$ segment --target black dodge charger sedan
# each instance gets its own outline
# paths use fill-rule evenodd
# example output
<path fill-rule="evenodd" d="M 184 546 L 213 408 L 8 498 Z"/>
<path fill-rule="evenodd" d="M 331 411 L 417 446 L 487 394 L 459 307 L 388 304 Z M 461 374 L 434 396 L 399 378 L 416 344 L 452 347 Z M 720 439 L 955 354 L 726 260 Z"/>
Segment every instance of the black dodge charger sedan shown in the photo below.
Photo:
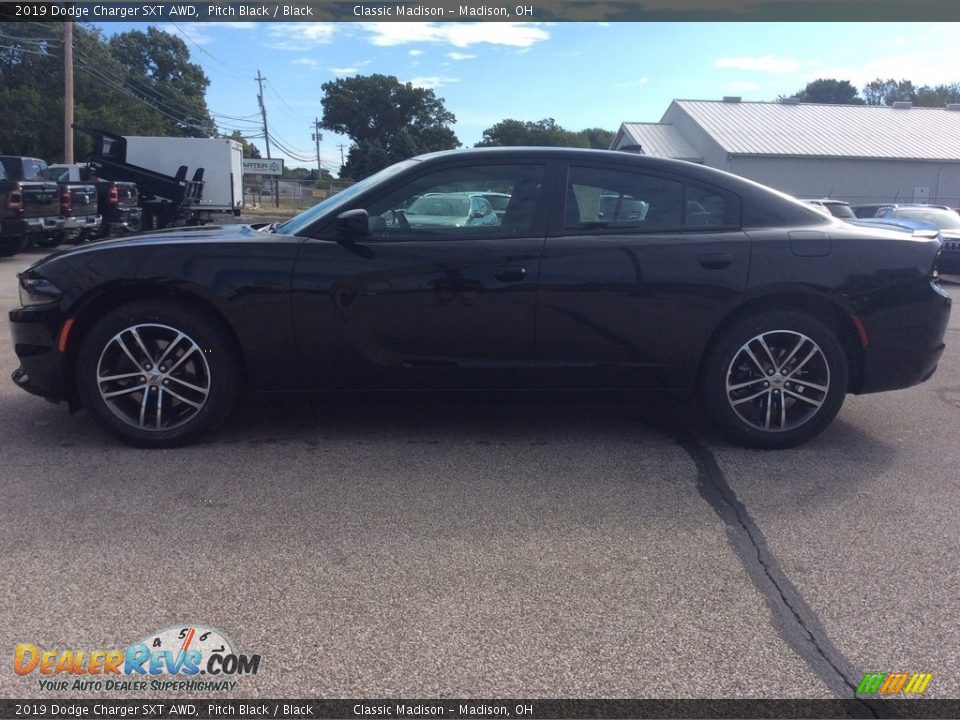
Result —
<path fill-rule="evenodd" d="M 109 432 L 134 445 L 157 447 L 187 443 L 224 420 L 241 388 L 260 391 L 546 387 L 688 388 L 696 391 L 710 416 L 737 441 L 764 449 L 796 445 L 825 429 L 847 395 L 909 387 L 932 376 L 943 348 L 951 301 L 935 280 L 939 241 L 849 225 L 762 185 L 699 165 L 616 152 L 547 148 L 494 148 L 429 154 L 393 165 L 284 223 L 257 229 L 247 226 L 176 228 L 82 246 L 45 258 L 20 274 L 21 306 L 9 314 L 20 363 L 12 379 L 28 392 L 88 409 Z M 463 199 L 494 194 L 510 196 L 502 213 Z"/>

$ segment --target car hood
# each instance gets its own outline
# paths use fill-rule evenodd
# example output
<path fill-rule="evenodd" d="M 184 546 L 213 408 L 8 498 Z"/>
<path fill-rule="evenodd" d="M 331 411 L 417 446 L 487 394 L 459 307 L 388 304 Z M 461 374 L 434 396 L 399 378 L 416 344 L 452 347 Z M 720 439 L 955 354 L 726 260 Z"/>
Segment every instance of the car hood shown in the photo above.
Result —
<path fill-rule="evenodd" d="M 67 258 L 114 249 L 154 245 L 221 242 L 243 243 L 281 241 L 289 242 L 293 236 L 258 231 L 250 225 L 209 225 L 169 228 L 116 238 L 102 240 L 80 245 L 62 250 L 47 256 L 30 267 L 35 267 L 57 258 Z"/>

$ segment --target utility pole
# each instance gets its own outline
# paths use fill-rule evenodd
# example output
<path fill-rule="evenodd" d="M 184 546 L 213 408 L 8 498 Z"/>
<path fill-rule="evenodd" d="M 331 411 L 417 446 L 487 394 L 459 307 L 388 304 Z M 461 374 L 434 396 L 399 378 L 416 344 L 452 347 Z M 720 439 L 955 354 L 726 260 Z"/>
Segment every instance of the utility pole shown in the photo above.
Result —
<path fill-rule="evenodd" d="M 320 183 L 322 172 L 322 167 L 320 157 L 320 150 L 319 145 L 322 138 L 322 134 L 320 130 L 321 125 L 319 119 L 315 117 L 314 130 L 312 137 L 315 141 L 316 145 L 317 169 L 318 169 L 317 182 Z"/>
<path fill-rule="evenodd" d="M 257 78 L 259 89 L 258 100 L 262 115 L 264 136 L 267 155 L 267 159 L 271 159 L 271 154 L 266 112 L 263 94 L 263 80 L 266 79 L 262 77 L 259 68 Z M 274 179 L 274 195 L 275 207 L 279 207 L 278 179 Z"/>
<path fill-rule="evenodd" d="M 344 156 L 343 152 L 345 145 L 343 144 L 339 144 L 338 146 L 340 151 L 341 157 L 341 168 L 344 164 Z"/>
<path fill-rule="evenodd" d="M 71 165 L 74 161 L 73 126 L 74 114 L 74 86 L 73 63 L 73 25 L 72 21 L 65 21 L 63 36 L 64 51 L 64 72 L 65 76 L 64 97 L 64 162 Z"/>

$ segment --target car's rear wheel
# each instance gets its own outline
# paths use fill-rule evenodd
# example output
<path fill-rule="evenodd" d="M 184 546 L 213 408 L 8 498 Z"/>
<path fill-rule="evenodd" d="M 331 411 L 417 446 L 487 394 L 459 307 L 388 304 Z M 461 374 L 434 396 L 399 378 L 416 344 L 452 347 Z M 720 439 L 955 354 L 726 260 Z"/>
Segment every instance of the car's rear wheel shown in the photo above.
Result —
<path fill-rule="evenodd" d="M 143 447 L 173 447 L 189 442 L 219 425 L 232 408 L 238 388 L 238 365 L 229 335 L 219 322 L 192 312 L 178 304 L 166 301 L 138 301 L 120 307 L 108 313 L 93 325 L 83 338 L 76 365 L 76 382 L 81 401 L 108 431 L 128 443 Z"/>
<path fill-rule="evenodd" d="M 36 243 L 37 247 L 44 249 L 52 249 L 57 247 L 66 241 L 67 237 L 67 233 L 63 231 L 43 236 L 37 238 Z"/>
<path fill-rule="evenodd" d="M 767 312 L 750 316 L 734 324 L 723 333 L 707 359 L 701 386 L 703 400 L 713 420 L 737 442 L 758 448 L 784 448 L 802 443 L 817 435 L 833 420 L 843 403 L 848 383 L 848 362 L 842 344 L 831 329 L 812 317 L 798 312 Z"/>

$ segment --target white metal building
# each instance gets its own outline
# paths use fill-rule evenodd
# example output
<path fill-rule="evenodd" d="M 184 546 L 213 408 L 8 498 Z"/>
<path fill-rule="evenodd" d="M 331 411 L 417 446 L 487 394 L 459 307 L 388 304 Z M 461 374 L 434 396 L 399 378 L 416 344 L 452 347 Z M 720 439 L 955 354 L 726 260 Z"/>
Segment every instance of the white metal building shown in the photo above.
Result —
<path fill-rule="evenodd" d="M 896 103 L 893 107 L 798 103 L 794 98 L 783 102 L 745 102 L 730 96 L 721 101 L 673 100 L 659 123 L 623 122 L 610 148 L 697 162 L 743 176 L 800 197 L 833 197 L 856 203 L 889 202 L 924 202 L 960 207 L 960 104 L 939 108 L 910 107 L 909 103 Z"/>

